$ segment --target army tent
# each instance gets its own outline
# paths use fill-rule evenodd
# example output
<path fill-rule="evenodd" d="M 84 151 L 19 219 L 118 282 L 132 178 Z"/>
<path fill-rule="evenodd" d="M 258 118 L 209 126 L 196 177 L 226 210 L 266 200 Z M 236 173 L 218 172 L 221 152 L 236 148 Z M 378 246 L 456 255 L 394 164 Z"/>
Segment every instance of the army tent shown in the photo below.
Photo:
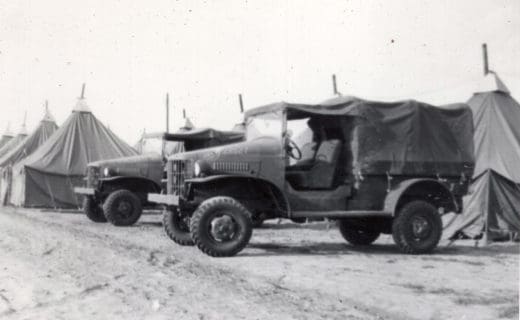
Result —
<path fill-rule="evenodd" d="M 2 157 L 0 159 L 1 176 L 0 189 L 0 200 L 2 204 L 7 204 L 10 193 L 12 178 L 12 165 L 16 163 L 31 154 L 57 130 L 57 126 L 54 119 L 47 109 L 46 110 L 45 115 L 36 129 L 31 135 L 27 136 L 24 140 Z"/>
<path fill-rule="evenodd" d="M 2 157 L 8 153 L 14 148 L 22 142 L 27 136 L 27 131 L 24 123 L 21 128 L 18 134 L 11 139 L 1 148 L 0 149 L 0 157 Z"/>
<path fill-rule="evenodd" d="M 485 77 L 483 87 L 469 99 L 468 103 L 473 113 L 475 130 L 474 139 L 476 164 L 470 193 L 464 200 L 464 212 L 449 224 L 445 233 L 448 237 L 453 238 L 463 235 L 473 238 L 483 236 L 490 240 L 507 237 L 510 232 L 520 232 L 520 173 L 518 166 L 520 159 L 520 105 L 510 94 L 509 90 L 494 72 Z"/>
<path fill-rule="evenodd" d="M 0 149 L 12 139 L 13 137 L 12 133 L 10 132 L 9 125 L 8 126 L 6 130 L 0 139 Z"/>
<path fill-rule="evenodd" d="M 62 126 L 44 143 L 32 154 L 13 166 L 13 179 L 11 199 L 13 204 L 28 207 L 52 207 L 57 208 L 80 207 L 80 201 L 73 192 L 74 187 L 83 185 L 83 180 L 88 162 L 135 155 L 137 152 L 105 127 L 91 112 L 84 99 L 80 98 L 72 113 Z"/>

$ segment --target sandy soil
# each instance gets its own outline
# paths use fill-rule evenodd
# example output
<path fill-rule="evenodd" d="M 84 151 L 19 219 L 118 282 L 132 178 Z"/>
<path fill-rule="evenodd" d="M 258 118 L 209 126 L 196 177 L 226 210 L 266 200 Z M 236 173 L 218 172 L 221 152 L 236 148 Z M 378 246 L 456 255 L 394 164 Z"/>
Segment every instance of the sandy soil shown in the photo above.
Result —
<path fill-rule="evenodd" d="M 382 237 L 373 246 L 361 249 L 352 247 L 344 242 L 336 229 L 323 223 L 302 226 L 289 223 L 269 224 L 264 228 L 255 230 L 250 246 L 236 257 L 219 259 L 207 257 L 194 248 L 177 246 L 166 237 L 161 227 L 159 215 L 146 215 L 135 227 L 119 228 L 106 224 L 93 224 L 82 215 L 0 208 L 0 319 L 7 319 L 518 319 L 519 279 L 519 245 L 510 243 L 494 244 L 487 247 L 475 247 L 475 241 L 458 242 L 450 246 L 443 245 L 433 255 L 409 256 L 400 254 L 388 236 Z"/>

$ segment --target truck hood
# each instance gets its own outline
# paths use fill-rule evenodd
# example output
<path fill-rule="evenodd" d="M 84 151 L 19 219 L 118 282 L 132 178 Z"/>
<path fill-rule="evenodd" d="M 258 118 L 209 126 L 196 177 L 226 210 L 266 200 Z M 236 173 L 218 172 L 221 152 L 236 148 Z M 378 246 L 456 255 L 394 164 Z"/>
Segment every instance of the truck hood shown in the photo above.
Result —
<path fill-rule="evenodd" d="M 275 169 L 283 164 L 282 151 L 282 147 L 280 139 L 269 137 L 261 137 L 257 139 L 221 146 L 176 154 L 169 157 L 168 161 L 177 160 L 187 160 L 193 165 L 196 161 L 200 164 L 203 172 L 207 175 L 230 174 L 236 174 L 260 177 L 267 173 L 266 170 Z"/>
<path fill-rule="evenodd" d="M 161 172 L 163 167 L 162 156 L 156 153 L 147 154 L 106 160 L 102 160 L 89 163 L 88 167 L 99 167 L 102 172 L 106 168 L 108 168 L 110 172 L 110 176 L 133 176 L 148 177 L 157 171 Z"/>

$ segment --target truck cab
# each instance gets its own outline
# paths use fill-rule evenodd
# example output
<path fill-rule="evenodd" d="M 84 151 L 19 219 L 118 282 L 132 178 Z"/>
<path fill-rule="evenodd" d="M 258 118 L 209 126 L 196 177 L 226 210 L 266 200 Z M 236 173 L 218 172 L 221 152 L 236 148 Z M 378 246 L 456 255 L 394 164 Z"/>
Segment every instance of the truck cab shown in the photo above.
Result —
<path fill-rule="evenodd" d="M 140 218 L 143 208 L 156 205 L 147 201 L 147 194 L 153 192 L 161 193 L 165 186 L 164 167 L 167 157 L 180 152 L 189 151 L 239 141 L 244 137 L 241 132 L 219 131 L 209 128 L 201 128 L 199 129 L 187 129 L 174 133 L 166 133 L 162 132 L 144 134 L 139 143 L 140 155 L 115 159 L 97 161 L 89 164 L 87 168 L 86 187 L 75 188 L 75 192 L 84 196 L 83 209 L 87 217 L 94 222 L 110 222 L 115 225 L 122 226 L 132 225 Z"/>
<path fill-rule="evenodd" d="M 166 166 L 167 178 L 167 194 L 148 194 L 148 201 L 165 204 L 170 209 L 165 212 L 164 225 L 171 238 L 179 244 L 193 244 L 210 256 L 230 256 L 239 252 L 247 245 L 252 233 L 251 225 L 254 220 L 282 217 L 298 221 L 308 218 L 318 219 L 325 218 L 337 220 L 341 234 L 352 245 L 369 245 L 382 233 L 392 234 L 398 247 L 406 253 L 424 253 L 432 251 L 438 243 L 442 231 L 441 212 L 462 212 L 462 197 L 466 192 L 473 168 L 472 129 L 471 111 L 463 104 L 439 108 L 412 100 L 394 103 L 373 102 L 349 97 L 341 97 L 316 105 L 277 103 L 249 110 L 245 114 L 245 141 L 224 146 L 176 154 L 168 158 Z"/>

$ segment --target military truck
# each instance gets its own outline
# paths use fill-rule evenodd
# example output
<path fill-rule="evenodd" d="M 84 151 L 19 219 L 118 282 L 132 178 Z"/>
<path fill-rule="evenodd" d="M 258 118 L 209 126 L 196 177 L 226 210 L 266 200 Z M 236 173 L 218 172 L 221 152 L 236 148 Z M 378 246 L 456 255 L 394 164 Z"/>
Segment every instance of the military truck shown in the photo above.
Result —
<path fill-rule="evenodd" d="M 232 131 L 220 131 L 208 128 L 182 130 L 176 133 L 153 133 L 144 135 L 140 143 L 142 155 L 115 159 L 98 161 L 90 163 L 87 168 L 86 181 L 86 187 L 75 188 L 75 193 L 84 195 L 83 208 L 86 217 L 95 222 L 109 222 L 118 226 L 126 226 L 134 224 L 139 220 L 143 208 L 154 204 L 147 201 L 146 197 L 148 193 L 160 193 L 163 189 L 162 185 L 165 161 L 167 156 L 183 151 L 188 151 L 236 142 L 243 140 L 243 133 Z"/>
<path fill-rule="evenodd" d="M 248 110 L 245 114 L 245 141 L 229 145 L 172 155 L 166 164 L 167 178 L 167 194 L 148 194 L 148 201 L 165 204 L 170 208 L 165 213 L 164 224 L 173 240 L 180 244 L 194 243 L 203 252 L 213 257 L 234 256 L 247 245 L 252 235 L 252 220 L 259 216 L 266 218 L 280 217 L 294 220 L 324 218 L 337 220 L 341 235 L 352 245 L 370 245 L 382 234 L 392 234 L 395 243 L 404 253 L 415 254 L 431 252 L 438 245 L 442 231 L 441 214 L 448 212 L 462 212 L 462 196 L 467 192 L 474 165 L 473 154 L 473 131 L 471 110 L 465 105 L 460 104 L 437 107 L 411 100 L 392 103 L 368 101 L 352 97 L 338 97 L 317 105 L 277 103 Z M 309 132 L 307 141 L 294 142 L 295 131 Z"/>

